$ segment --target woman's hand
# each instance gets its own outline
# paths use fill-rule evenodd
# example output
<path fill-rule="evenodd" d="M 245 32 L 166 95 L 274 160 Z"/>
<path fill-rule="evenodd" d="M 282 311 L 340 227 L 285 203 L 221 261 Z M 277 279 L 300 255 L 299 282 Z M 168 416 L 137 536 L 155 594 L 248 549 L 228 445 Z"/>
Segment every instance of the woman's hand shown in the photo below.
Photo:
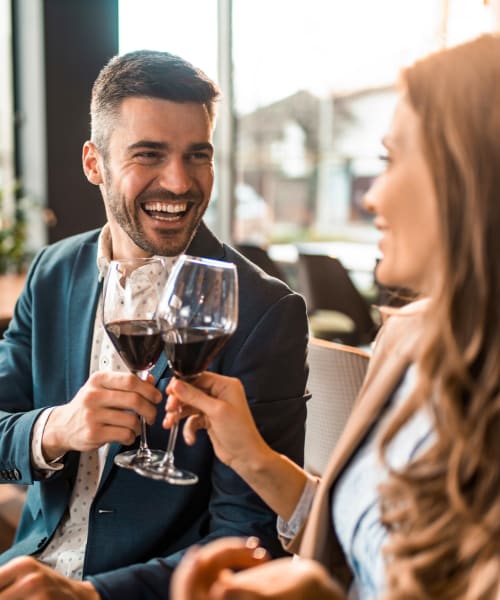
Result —
<path fill-rule="evenodd" d="M 256 566 L 265 562 L 269 557 L 266 551 L 258 545 L 258 540 L 252 537 L 245 540 L 241 538 L 221 538 L 203 547 L 193 547 L 188 550 L 180 563 L 175 569 L 171 583 L 170 596 L 176 600 L 206 600 L 211 597 L 210 590 L 220 577 L 228 568 L 240 570 Z"/>
<path fill-rule="evenodd" d="M 248 463 L 250 456 L 255 460 L 271 451 L 258 432 L 247 402 L 243 386 L 240 380 L 205 371 L 192 384 L 173 378 L 168 385 L 167 413 L 163 423 L 164 427 L 169 428 L 179 416 L 189 415 L 183 429 L 184 440 L 190 445 L 194 444 L 197 430 L 203 428 L 207 430 L 216 454 L 220 460 L 237 471 L 242 463 Z"/>
<path fill-rule="evenodd" d="M 258 431 L 248 406 L 243 386 L 240 380 L 205 371 L 192 384 L 173 378 L 168 386 L 167 414 L 163 423 L 164 427 L 170 427 L 179 417 L 189 415 L 184 426 L 184 437 L 187 444 L 194 444 L 197 429 L 205 428 L 209 435 L 216 455 L 222 462 L 234 469 L 274 512 L 286 520 L 290 518 L 301 496 L 308 477 L 302 468 L 283 455 L 276 452 L 269 447 Z"/>
<path fill-rule="evenodd" d="M 174 573 L 171 589 L 171 597 L 177 600 L 302 600 L 306 599 L 323 600 L 345 600 L 345 594 L 319 563 L 311 560 L 286 558 L 265 562 L 264 551 L 237 538 L 223 538 L 203 547 L 194 549 L 188 552 Z"/>

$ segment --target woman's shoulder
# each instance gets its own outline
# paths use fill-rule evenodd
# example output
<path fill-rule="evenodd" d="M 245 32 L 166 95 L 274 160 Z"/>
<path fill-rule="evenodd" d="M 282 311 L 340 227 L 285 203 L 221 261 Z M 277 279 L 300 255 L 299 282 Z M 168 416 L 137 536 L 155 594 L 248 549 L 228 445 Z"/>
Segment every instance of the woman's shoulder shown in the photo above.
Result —
<path fill-rule="evenodd" d="M 378 337 L 386 339 L 388 335 L 398 335 L 406 330 L 409 333 L 419 328 L 419 324 L 422 323 L 430 307 L 430 301 L 426 297 L 397 308 L 389 307 L 379 307 L 381 317 L 382 325 L 379 331 Z"/>
<path fill-rule="evenodd" d="M 380 309 L 382 320 L 382 324 L 372 346 L 372 361 L 376 356 L 379 360 L 388 354 L 395 351 L 413 354 L 413 350 L 418 344 L 418 339 L 422 332 L 426 314 L 429 309 L 430 304 L 427 299 L 422 299 L 408 304 L 402 307 L 395 308 L 389 307 L 381 307 Z"/>

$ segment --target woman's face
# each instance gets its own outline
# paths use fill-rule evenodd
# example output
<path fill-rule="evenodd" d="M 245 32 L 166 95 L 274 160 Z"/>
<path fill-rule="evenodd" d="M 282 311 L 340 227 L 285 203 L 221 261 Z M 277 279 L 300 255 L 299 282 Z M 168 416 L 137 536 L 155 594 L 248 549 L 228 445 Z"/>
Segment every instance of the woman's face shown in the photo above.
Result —
<path fill-rule="evenodd" d="M 438 222 L 437 202 L 429 168 L 423 154 L 420 120 L 408 101 L 402 96 L 397 105 L 389 132 L 382 141 L 387 151 L 387 165 L 385 170 L 376 180 L 366 195 L 364 202 L 367 209 L 375 215 L 374 224 L 382 235 L 378 244 L 383 256 L 377 268 L 377 279 L 383 285 L 409 288 L 422 294 L 428 294 L 438 274 L 440 241 Z"/>

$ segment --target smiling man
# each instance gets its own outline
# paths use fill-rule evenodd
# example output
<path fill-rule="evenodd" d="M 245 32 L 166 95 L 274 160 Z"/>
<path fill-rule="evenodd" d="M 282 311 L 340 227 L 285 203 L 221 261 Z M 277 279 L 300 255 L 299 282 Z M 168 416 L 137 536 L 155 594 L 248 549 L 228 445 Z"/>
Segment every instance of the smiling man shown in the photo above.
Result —
<path fill-rule="evenodd" d="M 198 485 L 183 487 L 153 481 L 114 465 L 113 458 L 124 446 L 137 447 L 141 415 L 149 422 L 148 436 L 151 447 L 165 448 L 168 434 L 161 427 L 165 412 L 164 391 L 172 374 L 163 355 L 148 382 L 128 374 L 103 332 L 100 316 L 102 281 L 111 259 L 162 255 L 171 263 L 184 252 L 236 263 L 240 287 L 238 329 L 210 369 L 242 379 L 258 429 L 273 448 L 300 463 L 303 458 L 305 404 L 307 321 L 303 299 L 277 280 L 269 277 L 209 232 L 202 219 L 210 199 L 214 177 L 212 140 L 218 88 L 200 71 L 179 57 L 162 52 L 140 51 L 113 58 L 103 69 L 94 84 L 91 106 L 91 139 L 83 145 L 83 168 L 89 182 L 100 187 L 108 220 L 102 229 L 77 235 L 43 249 L 33 262 L 13 320 L 0 345 L 0 483 L 9 480 L 30 486 L 14 546 L 0 557 L 0 598 L 84 598 L 119 600 L 134 598 L 167 598 L 170 574 L 186 547 L 226 535 L 257 536 L 272 555 L 280 554 L 274 515 L 233 471 L 216 459 L 207 434 L 200 435 L 194 447 L 187 447 L 179 435 L 176 450 L 177 461 L 200 477 Z"/>

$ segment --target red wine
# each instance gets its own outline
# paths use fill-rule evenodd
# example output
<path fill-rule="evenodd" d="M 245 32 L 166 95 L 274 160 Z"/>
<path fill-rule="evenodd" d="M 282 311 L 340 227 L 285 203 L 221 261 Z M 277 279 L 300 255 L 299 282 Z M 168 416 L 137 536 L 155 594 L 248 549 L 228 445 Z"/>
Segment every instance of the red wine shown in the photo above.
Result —
<path fill-rule="evenodd" d="M 163 349 L 163 345 L 158 326 L 155 320 L 117 320 L 106 324 L 105 328 L 114 346 L 130 370 L 134 372 L 139 371 L 148 370 L 155 365 Z"/>
<path fill-rule="evenodd" d="M 180 328 L 163 331 L 162 335 L 164 343 L 165 351 L 175 375 L 181 378 L 187 378 L 195 376 L 205 370 L 228 340 L 230 335 L 223 330 L 209 327 L 191 327 L 189 328 Z"/>

